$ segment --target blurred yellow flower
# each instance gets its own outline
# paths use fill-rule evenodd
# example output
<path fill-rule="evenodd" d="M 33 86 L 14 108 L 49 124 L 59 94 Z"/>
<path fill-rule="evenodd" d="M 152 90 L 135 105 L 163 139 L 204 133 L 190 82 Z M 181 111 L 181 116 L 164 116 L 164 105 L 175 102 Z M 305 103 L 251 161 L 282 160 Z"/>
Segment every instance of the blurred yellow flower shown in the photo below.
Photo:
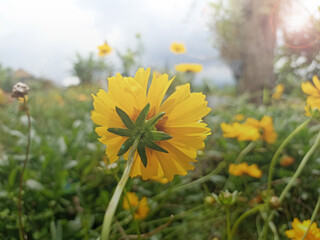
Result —
<path fill-rule="evenodd" d="M 260 124 L 261 128 L 262 126 L 263 132 L 263 136 L 262 136 L 264 141 L 270 144 L 274 143 L 276 141 L 277 137 L 277 135 L 274 130 L 273 121 L 271 117 L 269 116 L 265 116 L 261 119 Z"/>
<path fill-rule="evenodd" d="M 96 132 L 102 138 L 98 139 L 107 146 L 106 153 L 111 164 L 118 159 L 119 148 L 128 140 L 128 137 L 116 135 L 108 131 L 109 128 L 124 128 L 126 127 L 120 118 L 116 110 L 117 107 L 124 111 L 134 123 L 138 115 L 147 104 L 150 103 L 150 109 L 146 119 L 150 119 L 161 112 L 165 113 L 155 126 L 156 130 L 169 134 L 172 138 L 168 140 L 158 141 L 155 143 L 167 152 L 152 149 L 148 147 L 145 148 L 147 163 L 145 166 L 138 153 L 135 157 L 130 173 L 130 177 L 141 176 L 143 180 L 149 179 L 153 177 L 166 177 L 170 182 L 175 175 L 186 175 L 188 170 L 195 169 L 191 162 L 196 162 L 197 150 L 204 148 L 204 139 L 211 134 L 209 129 L 206 124 L 202 122 L 202 118 L 210 112 L 205 97 L 202 93 L 190 93 L 190 83 L 177 87 L 174 93 L 163 101 L 166 92 L 173 80 L 168 80 L 168 75 L 164 74 L 158 77 L 154 74 L 149 89 L 148 88 L 150 69 L 145 70 L 141 68 L 137 72 L 135 77 L 123 77 L 119 74 L 108 79 L 108 93 L 100 89 L 96 96 L 93 95 L 94 100 L 93 104 L 95 109 L 91 115 L 93 122 L 101 126 L 96 128 Z M 124 154 L 124 158 L 128 159 L 128 152 Z"/>
<path fill-rule="evenodd" d="M 170 49 L 172 53 L 177 54 L 182 54 L 186 52 L 185 44 L 181 42 L 174 42 L 170 45 Z"/>
<path fill-rule="evenodd" d="M 238 114 L 235 116 L 235 120 L 237 121 L 241 121 L 246 117 L 242 114 Z"/>
<path fill-rule="evenodd" d="M 292 165 L 295 161 L 295 159 L 293 157 L 289 156 L 283 156 L 280 161 L 280 165 L 285 167 L 288 166 Z"/>
<path fill-rule="evenodd" d="M 284 89 L 285 89 L 283 84 L 278 84 L 275 89 L 275 91 L 273 95 L 272 96 L 273 99 L 279 100 L 281 97 L 284 91 Z"/>
<path fill-rule="evenodd" d="M 294 229 L 288 230 L 286 232 L 286 236 L 291 239 L 296 240 L 301 240 L 303 237 L 309 226 L 311 222 L 310 220 L 306 220 L 301 223 L 297 218 L 294 218 L 294 220 L 292 223 L 292 228 Z M 320 229 L 317 227 L 317 223 L 313 222 L 310 227 L 306 236 L 304 239 L 307 240 L 320 240 Z"/>
<path fill-rule="evenodd" d="M 4 104 L 6 101 L 6 97 L 4 92 L 0 87 L 0 104 Z"/>
<path fill-rule="evenodd" d="M 258 128 L 248 124 L 241 124 L 237 122 L 236 122 L 232 124 L 221 123 L 220 126 L 222 128 L 223 132 L 223 137 L 228 138 L 237 138 L 238 141 L 255 141 L 261 138 L 261 136 Z"/>
<path fill-rule="evenodd" d="M 87 96 L 83 94 L 80 94 L 76 96 L 76 99 L 79 101 L 84 101 L 88 100 L 88 97 Z"/>
<path fill-rule="evenodd" d="M 229 172 L 231 175 L 238 176 L 248 175 L 257 178 L 261 178 L 262 174 L 262 172 L 258 167 L 256 164 L 248 165 L 247 162 L 242 162 L 244 163 L 236 164 L 230 164 L 229 167 Z"/>
<path fill-rule="evenodd" d="M 18 101 L 21 103 L 24 103 L 25 100 L 27 103 L 28 99 L 28 95 L 25 95 L 23 99 L 23 97 L 18 97 Z"/>
<path fill-rule="evenodd" d="M 124 198 L 123 203 L 123 209 L 128 210 L 130 210 L 130 205 L 131 207 L 131 208 L 135 209 L 134 216 L 135 219 L 140 220 L 145 219 L 147 216 L 150 210 L 148 205 L 147 198 L 144 196 L 139 202 L 138 196 L 133 192 L 128 192 L 127 195 L 128 196 Z M 129 203 L 128 201 L 129 199 Z"/>
<path fill-rule="evenodd" d="M 301 89 L 302 87 L 303 92 L 309 95 L 306 101 L 307 105 L 305 108 L 306 113 L 304 114 L 307 116 L 311 116 L 313 111 L 319 112 L 320 108 L 320 82 L 318 77 L 317 76 L 313 76 L 313 80 L 314 86 L 313 84 L 309 82 L 305 82 L 301 84 Z"/>
<path fill-rule="evenodd" d="M 320 98 L 320 82 L 317 76 L 313 76 L 313 81 L 314 85 L 311 85 L 313 84 L 309 82 L 305 82 L 301 84 L 301 87 L 304 93 L 305 92 L 307 95 L 315 97 Z"/>
<path fill-rule="evenodd" d="M 181 72 L 192 72 L 197 73 L 202 71 L 202 66 L 203 65 L 199 64 L 184 63 L 182 64 L 175 65 L 175 70 Z"/>
<path fill-rule="evenodd" d="M 106 41 L 105 44 L 98 46 L 99 54 L 99 56 L 105 56 L 111 53 L 112 49 L 107 43 Z"/>

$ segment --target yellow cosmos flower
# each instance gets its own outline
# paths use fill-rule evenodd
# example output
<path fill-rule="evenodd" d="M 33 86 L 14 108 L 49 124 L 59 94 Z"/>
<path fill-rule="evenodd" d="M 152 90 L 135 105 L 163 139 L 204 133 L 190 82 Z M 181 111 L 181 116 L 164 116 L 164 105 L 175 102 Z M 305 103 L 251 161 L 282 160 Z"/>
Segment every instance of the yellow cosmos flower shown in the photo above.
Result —
<path fill-rule="evenodd" d="M 170 181 L 165 177 L 164 176 L 162 177 L 155 176 L 150 179 L 152 180 L 158 182 L 162 184 L 166 184 Z"/>
<path fill-rule="evenodd" d="M 106 41 L 105 44 L 98 46 L 99 54 L 99 56 L 105 56 L 111 53 L 112 49 L 107 43 Z"/>
<path fill-rule="evenodd" d="M 261 136 L 258 128 L 248 124 L 241 124 L 237 122 L 236 122 L 232 124 L 221 123 L 220 126 L 222 128 L 223 132 L 223 137 L 230 138 L 237 138 L 238 141 L 255 141 L 261 138 Z"/>
<path fill-rule="evenodd" d="M 174 42 L 170 45 L 170 49 L 172 53 L 177 54 L 182 54 L 186 52 L 185 44 L 180 42 Z"/>
<path fill-rule="evenodd" d="M 283 156 L 280 161 L 280 165 L 285 167 L 288 166 L 292 165 L 295 161 L 295 159 L 293 157 L 289 156 Z"/>
<path fill-rule="evenodd" d="M 277 138 L 277 134 L 275 133 L 273 123 L 273 119 L 269 116 L 265 116 L 261 119 L 260 124 L 260 125 L 263 131 L 263 136 L 262 136 L 264 141 L 270 144 L 274 143 L 275 142 Z"/>
<path fill-rule="evenodd" d="M 273 99 L 279 100 L 281 97 L 284 91 L 284 89 L 285 89 L 283 84 L 278 84 L 275 89 L 275 91 L 273 95 L 272 96 Z"/>
<path fill-rule="evenodd" d="M 320 111 L 320 97 L 309 96 L 306 101 L 307 105 L 306 107 L 305 105 L 305 111 L 306 111 L 305 115 L 308 116 L 312 116 L 312 112 L 315 111 Z"/>
<path fill-rule="evenodd" d="M 238 164 L 230 164 L 229 167 L 229 173 L 235 176 L 239 176 L 248 175 L 257 178 L 261 178 L 262 174 L 262 172 L 258 167 L 256 164 L 249 165 L 245 162 Z"/>
<path fill-rule="evenodd" d="M 310 220 L 306 220 L 301 223 L 297 218 L 294 218 L 294 220 L 292 223 L 292 230 L 287 230 L 286 232 L 286 236 L 291 239 L 294 240 L 301 240 L 303 237 L 309 226 L 311 222 Z M 320 240 L 320 230 L 317 226 L 317 223 L 313 222 L 310 227 L 308 232 L 305 238 L 305 240 Z"/>
<path fill-rule="evenodd" d="M 196 162 L 197 150 L 204 148 L 204 140 L 206 136 L 211 134 L 209 129 L 206 124 L 200 120 L 210 112 L 205 97 L 202 93 L 190 93 L 190 83 L 177 87 L 175 92 L 163 101 L 166 92 L 173 80 L 168 80 L 168 75 L 164 74 L 158 77 L 154 74 L 149 89 L 147 89 L 150 72 L 150 69 L 145 70 L 141 68 L 137 72 L 134 78 L 130 77 L 123 77 L 119 74 L 108 79 L 108 93 L 101 89 L 94 97 L 94 110 L 91 115 L 93 121 L 101 127 L 96 127 L 96 132 L 102 138 L 98 139 L 107 146 L 106 151 L 110 163 L 115 162 L 118 158 L 119 150 L 122 145 L 129 140 L 127 136 L 120 136 L 108 131 L 111 128 L 124 128 L 126 127 L 118 114 L 116 108 L 120 109 L 134 122 L 148 103 L 150 107 L 146 120 L 150 119 L 162 112 L 164 114 L 154 127 L 156 131 L 162 132 L 171 136 L 171 139 L 155 142 L 159 150 L 146 147 L 145 151 L 147 162 L 146 166 L 142 161 L 140 155 L 136 152 L 132 167 L 130 173 L 130 177 L 140 176 L 145 180 L 154 177 L 160 177 L 165 176 L 170 182 L 175 175 L 186 175 L 188 170 L 195 169 L 191 162 Z M 126 160 L 128 156 L 128 151 L 124 156 Z"/>
<path fill-rule="evenodd" d="M 135 209 L 134 216 L 135 219 L 140 220 L 145 219 L 147 216 L 150 210 L 149 206 L 148 205 L 147 198 L 144 196 L 139 202 L 138 196 L 133 192 L 128 192 L 127 195 L 128 196 L 124 198 L 123 203 L 123 209 L 128 210 L 130 210 L 130 205 L 131 207 L 131 208 Z M 129 203 L 128 201 L 129 199 Z"/>
<path fill-rule="evenodd" d="M 184 63 L 182 64 L 175 65 L 175 70 L 181 72 L 192 72 L 197 73 L 202 71 L 202 66 L 203 65 L 199 64 Z"/>
<path fill-rule="evenodd" d="M 301 84 L 301 87 L 304 93 L 305 92 L 307 95 L 320 98 L 320 82 L 317 76 L 313 76 L 313 80 L 314 86 L 309 82 L 305 82 Z"/>

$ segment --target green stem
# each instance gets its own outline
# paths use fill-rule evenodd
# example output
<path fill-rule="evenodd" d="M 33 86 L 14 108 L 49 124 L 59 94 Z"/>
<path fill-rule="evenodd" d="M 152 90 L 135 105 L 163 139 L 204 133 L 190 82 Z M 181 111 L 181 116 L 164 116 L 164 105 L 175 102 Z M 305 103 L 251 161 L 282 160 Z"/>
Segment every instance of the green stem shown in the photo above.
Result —
<path fill-rule="evenodd" d="M 24 101 L 24 108 L 26 112 L 28 120 L 28 132 L 27 139 L 26 154 L 22 170 L 20 174 L 19 187 L 18 206 L 18 216 L 19 228 L 19 232 L 20 240 L 25 240 L 28 238 L 27 237 L 24 232 L 23 224 L 22 219 L 22 200 L 23 182 L 23 178 L 24 174 L 27 164 L 29 157 L 30 146 L 31 140 L 31 119 L 29 109 L 27 103 L 26 97 L 25 96 L 23 97 Z"/>
<path fill-rule="evenodd" d="M 235 163 L 237 163 L 241 162 L 241 161 L 245 155 L 246 155 L 256 146 L 256 142 L 252 142 L 249 144 L 240 152 L 235 161 Z"/>
<path fill-rule="evenodd" d="M 231 230 L 229 229 L 231 229 L 230 224 L 230 208 L 228 205 L 226 208 L 226 213 L 227 229 L 227 238 L 228 240 L 232 240 Z"/>
<path fill-rule="evenodd" d="M 312 214 L 312 216 L 310 222 L 310 226 L 309 224 L 308 228 L 303 236 L 302 240 L 304 240 L 307 235 L 308 232 L 311 226 L 311 225 L 314 221 L 319 209 L 320 205 L 320 195 L 319 195 L 317 203 L 315 208 Z"/>
<path fill-rule="evenodd" d="M 297 134 L 310 122 L 311 118 L 309 118 L 301 124 L 283 141 L 274 154 L 270 164 L 268 176 L 267 192 L 269 193 L 271 189 L 271 185 L 273 176 L 274 169 L 280 154 L 281 154 L 282 151 L 292 139 L 296 134 Z"/>
<path fill-rule="evenodd" d="M 253 208 L 248 211 L 247 211 L 240 216 L 236 221 L 233 226 L 231 230 L 231 238 L 234 235 L 240 223 L 246 218 L 252 214 L 253 214 L 258 211 L 262 208 L 266 206 L 265 204 L 260 204 Z"/>
<path fill-rule="evenodd" d="M 301 173 L 308 161 L 311 156 L 317 148 L 320 142 L 320 132 L 319 132 L 317 137 L 316 140 L 313 145 L 306 154 L 298 167 L 298 168 L 293 176 L 285 188 L 282 192 L 279 198 L 280 202 L 282 202 L 285 196 Z"/>
<path fill-rule="evenodd" d="M 135 140 L 131 148 L 125 169 L 121 178 L 117 185 L 117 186 L 105 213 L 100 240 L 108 240 L 109 238 L 110 229 L 112 221 L 114 215 L 119 202 L 119 200 L 127 181 L 129 177 L 130 171 L 133 164 L 134 158 L 135 153 L 140 139 L 139 135 Z"/>

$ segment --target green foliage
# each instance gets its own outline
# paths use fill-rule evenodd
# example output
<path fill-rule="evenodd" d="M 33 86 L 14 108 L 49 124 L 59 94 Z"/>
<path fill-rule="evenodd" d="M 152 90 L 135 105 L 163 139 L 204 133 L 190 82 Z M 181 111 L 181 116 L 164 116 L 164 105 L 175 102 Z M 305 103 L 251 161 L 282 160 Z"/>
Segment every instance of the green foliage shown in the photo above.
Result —
<path fill-rule="evenodd" d="M 100 80 L 106 79 L 105 78 L 105 76 L 109 76 L 111 73 L 113 68 L 110 64 L 106 64 L 103 58 L 96 58 L 94 54 L 93 53 L 89 53 L 88 57 L 81 56 L 79 53 L 77 53 L 75 62 L 73 64 L 73 71 L 72 69 L 73 74 L 79 78 L 81 84 L 91 84 L 96 83 Z"/>
<path fill-rule="evenodd" d="M 155 233 L 150 239 L 211 239 L 215 237 L 226 239 L 226 211 L 218 203 L 204 204 L 205 198 L 213 193 L 218 194 L 225 190 L 241 192 L 234 204 L 230 208 L 231 226 L 244 211 L 252 209 L 251 200 L 260 195 L 265 190 L 269 164 L 274 152 L 284 139 L 302 122 L 306 119 L 303 110 L 304 101 L 288 95 L 283 100 L 266 105 L 256 106 L 248 103 L 248 96 L 235 98 L 231 89 L 222 90 L 215 89 L 215 94 L 225 99 L 214 106 L 212 112 L 205 120 L 214 133 L 206 139 L 206 148 L 199 152 L 198 162 L 195 169 L 186 176 L 176 176 L 172 182 L 165 185 L 151 181 L 144 181 L 140 178 L 130 179 L 125 190 L 136 192 L 139 197 L 147 196 L 150 209 L 147 219 L 139 221 L 141 233 L 147 233 L 169 222 L 167 226 Z M 29 103 L 32 119 L 30 160 L 24 176 L 23 215 L 25 230 L 30 239 L 98 239 L 105 210 L 126 162 L 121 158 L 117 163 L 110 166 L 103 163 L 105 147 L 98 141 L 90 115 L 92 108 L 91 93 L 97 92 L 98 86 L 86 85 L 67 89 L 46 89 L 42 91 L 32 91 L 29 95 Z M 0 107 L 0 239 L 18 239 L 17 208 L 19 177 L 25 154 L 27 119 L 18 102 L 16 101 Z M 234 139 L 223 139 L 220 122 L 233 122 L 237 113 L 260 119 L 265 115 L 273 117 L 278 138 L 275 144 L 267 144 L 259 140 L 255 148 L 242 159 L 250 164 L 255 163 L 264 171 L 262 178 L 240 177 L 229 175 L 227 165 L 233 162 L 240 152 L 247 146 L 248 142 L 239 142 Z M 297 183 L 286 198 L 273 222 L 281 239 L 285 239 L 285 230 L 289 229 L 288 223 L 296 216 L 302 220 L 310 218 L 318 197 L 316 193 L 319 189 L 319 150 L 317 150 L 300 177 Z M 279 195 L 313 142 L 320 126 L 313 122 L 309 126 L 301 131 L 285 149 L 282 154 L 294 157 L 296 161 L 293 166 L 283 167 L 276 165 L 273 187 L 275 194 Z M 122 239 L 121 227 L 127 235 L 136 234 L 134 221 L 129 211 L 122 210 L 122 199 L 116 212 L 115 223 L 112 227 L 111 239 Z M 241 223 L 233 239 L 257 239 L 257 230 L 261 229 L 264 223 L 262 215 L 258 212 Z M 209 176 L 218 167 L 219 171 Z M 205 180 L 197 181 L 204 176 Z"/>

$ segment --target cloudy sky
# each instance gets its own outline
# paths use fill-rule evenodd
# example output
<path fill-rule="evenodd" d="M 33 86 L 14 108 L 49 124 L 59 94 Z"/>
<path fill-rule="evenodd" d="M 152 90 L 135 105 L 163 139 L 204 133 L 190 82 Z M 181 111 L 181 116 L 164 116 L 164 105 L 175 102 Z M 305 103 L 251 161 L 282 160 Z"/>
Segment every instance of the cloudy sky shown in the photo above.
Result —
<path fill-rule="evenodd" d="M 198 78 L 206 77 L 211 79 L 215 82 L 232 83 L 233 79 L 227 66 L 218 58 L 218 53 L 213 47 L 213 34 L 209 31 L 207 24 L 210 19 L 210 12 L 209 1 L 205 0 L 97 0 L 93 1 L 82 0 L 0 0 L 0 64 L 16 69 L 22 68 L 37 76 L 43 76 L 62 84 L 71 74 L 72 65 L 76 52 L 86 55 L 90 52 L 97 52 L 97 46 L 102 44 L 106 40 L 115 49 L 124 53 L 128 47 L 135 49 L 137 44 L 135 36 L 139 32 L 144 46 L 144 52 L 142 62 L 142 67 L 154 67 L 160 69 L 165 66 L 172 66 L 177 63 L 184 62 L 196 62 L 204 65 L 204 70 Z M 186 43 L 188 55 L 180 56 L 173 55 L 169 50 L 169 46 L 172 41 L 181 41 Z M 119 68 L 117 55 L 114 53 L 106 57 Z"/>

